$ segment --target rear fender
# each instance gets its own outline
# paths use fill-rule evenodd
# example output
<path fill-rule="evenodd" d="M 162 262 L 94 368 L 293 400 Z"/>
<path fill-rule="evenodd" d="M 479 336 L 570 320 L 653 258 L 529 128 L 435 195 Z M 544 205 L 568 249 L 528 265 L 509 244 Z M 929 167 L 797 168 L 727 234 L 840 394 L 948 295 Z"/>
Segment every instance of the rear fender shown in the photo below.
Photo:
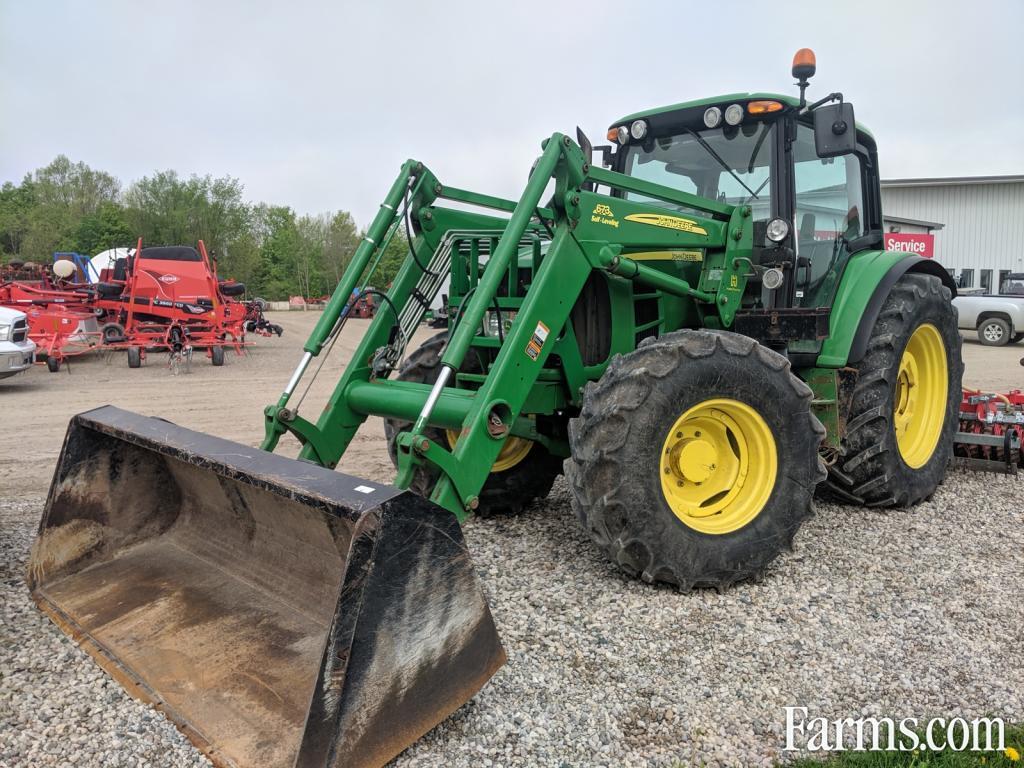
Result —
<path fill-rule="evenodd" d="M 817 366 L 839 368 L 859 362 L 866 352 L 868 341 L 885 301 L 894 285 L 906 273 L 930 274 L 940 278 L 955 298 L 957 293 L 956 284 L 943 267 L 934 260 L 892 251 L 868 251 L 853 256 L 846 267 L 834 300 L 830 322 L 830 336 L 823 344 L 817 362 Z"/>

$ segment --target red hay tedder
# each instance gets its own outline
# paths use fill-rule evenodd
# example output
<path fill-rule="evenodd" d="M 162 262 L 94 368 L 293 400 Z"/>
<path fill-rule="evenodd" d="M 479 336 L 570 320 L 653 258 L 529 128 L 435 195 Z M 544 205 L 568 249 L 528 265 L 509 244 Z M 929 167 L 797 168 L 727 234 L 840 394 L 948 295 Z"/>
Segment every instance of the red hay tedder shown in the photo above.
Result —
<path fill-rule="evenodd" d="M 13 280 L 0 284 L 0 305 L 17 307 L 29 315 L 30 334 L 37 343 L 51 371 L 59 370 L 63 360 L 74 355 L 99 349 L 126 349 L 129 368 L 140 367 L 148 351 L 167 350 L 171 369 L 177 373 L 182 363 L 188 365 L 195 349 L 204 350 L 214 366 L 222 365 L 227 346 L 242 354 L 246 330 L 264 335 L 281 334 L 281 327 L 265 321 L 261 301 L 242 302 L 238 299 L 246 292 L 243 283 L 218 280 L 215 260 L 210 257 L 202 240 L 196 248 L 185 246 L 142 247 L 141 238 L 135 249 L 100 269 L 97 282 L 84 282 L 82 266 L 59 257 L 53 266 L 53 277 L 44 272 L 38 281 Z"/>

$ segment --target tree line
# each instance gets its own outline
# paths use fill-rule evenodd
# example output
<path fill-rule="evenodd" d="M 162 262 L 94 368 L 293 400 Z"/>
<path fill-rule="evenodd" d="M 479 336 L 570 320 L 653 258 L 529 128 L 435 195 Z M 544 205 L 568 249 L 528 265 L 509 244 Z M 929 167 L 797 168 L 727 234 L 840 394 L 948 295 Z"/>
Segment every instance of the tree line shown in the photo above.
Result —
<path fill-rule="evenodd" d="M 20 184 L 5 182 L 0 189 L 0 259 L 49 264 L 54 252 L 71 251 L 92 256 L 109 248 L 134 246 L 140 236 L 144 245 L 194 245 L 201 239 L 216 256 L 219 276 L 245 282 L 249 294 L 275 300 L 297 295 L 312 297 L 330 294 L 347 267 L 363 234 L 346 210 L 301 216 L 287 206 L 246 202 L 242 183 L 233 177 L 191 176 L 184 179 L 173 170 L 161 171 L 134 181 L 125 189 L 115 176 L 60 155 L 46 166 L 26 175 Z M 398 231 L 387 248 L 371 281 L 381 287 L 394 278 L 408 249 L 403 231 Z"/>

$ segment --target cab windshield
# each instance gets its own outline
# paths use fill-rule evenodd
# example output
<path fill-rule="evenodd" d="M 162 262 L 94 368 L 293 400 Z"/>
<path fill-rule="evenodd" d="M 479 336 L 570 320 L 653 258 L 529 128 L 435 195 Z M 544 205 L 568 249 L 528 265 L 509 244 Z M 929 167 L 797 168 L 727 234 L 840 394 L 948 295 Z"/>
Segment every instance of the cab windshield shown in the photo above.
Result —
<path fill-rule="evenodd" d="M 623 168 L 625 174 L 732 205 L 751 205 L 755 222 L 771 218 L 770 179 L 771 151 L 776 122 L 753 122 L 736 127 L 728 126 L 697 131 L 689 129 L 675 135 L 651 138 L 642 144 L 627 147 Z M 680 206 L 629 191 L 625 198 L 680 210 L 689 210 Z"/>

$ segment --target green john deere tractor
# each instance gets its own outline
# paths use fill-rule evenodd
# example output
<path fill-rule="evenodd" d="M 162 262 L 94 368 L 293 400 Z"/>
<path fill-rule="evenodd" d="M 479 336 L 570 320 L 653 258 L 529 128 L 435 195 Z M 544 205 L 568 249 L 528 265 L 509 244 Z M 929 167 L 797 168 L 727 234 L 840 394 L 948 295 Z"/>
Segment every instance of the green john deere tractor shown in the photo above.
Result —
<path fill-rule="evenodd" d="M 519 201 L 447 187 L 418 161 L 403 165 L 277 403 L 266 409 L 263 448 L 250 448 L 107 406 L 75 417 L 69 429 L 32 556 L 29 580 L 38 603 L 135 694 L 156 703 L 218 762 L 228 765 L 377 765 L 391 758 L 471 696 L 505 660 L 458 524 L 470 513 L 516 513 L 546 493 L 563 470 L 584 528 L 617 565 L 646 581 L 721 588 L 762 574 L 810 515 L 815 491 L 861 506 L 909 506 L 930 496 L 944 476 L 956 428 L 962 366 L 951 278 L 935 261 L 884 250 L 876 141 L 837 92 L 809 105 L 804 96 L 814 57 L 804 49 L 793 62 L 801 96 L 735 94 L 640 112 L 611 124 L 608 147 L 556 133 L 546 140 Z M 328 355 L 347 319 L 344 309 L 354 293 L 375 295 L 379 308 L 324 408 L 307 420 L 298 387 L 314 360 Z M 384 416 L 398 475 L 392 487 L 334 472 L 368 415 Z M 375 264 L 393 237 L 409 238 L 409 256 L 388 291 L 371 289 Z M 440 292 L 448 293 L 450 328 L 413 350 L 408 343 Z M 298 462 L 272 453 L 289 433 L 302 444 Z"/>

